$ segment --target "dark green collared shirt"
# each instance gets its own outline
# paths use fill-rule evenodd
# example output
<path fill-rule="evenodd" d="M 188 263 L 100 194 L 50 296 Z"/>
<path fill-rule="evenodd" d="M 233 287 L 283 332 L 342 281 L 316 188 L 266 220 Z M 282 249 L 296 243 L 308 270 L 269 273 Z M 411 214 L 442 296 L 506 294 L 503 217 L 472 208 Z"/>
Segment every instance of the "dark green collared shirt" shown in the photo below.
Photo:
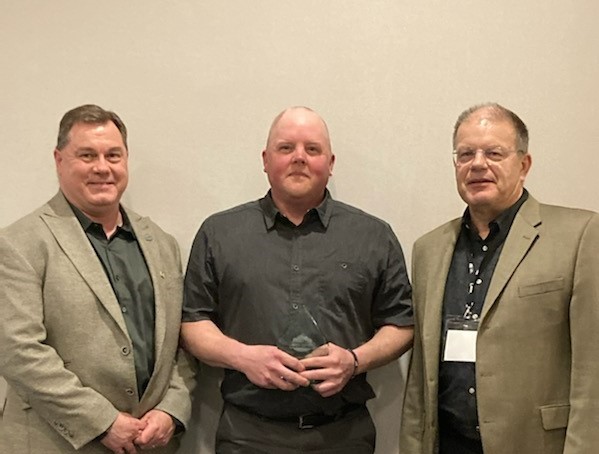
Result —
<path fill-rule="evenodd" d="M 345 348 L 355 348 L 369 340 L 377 328 L 388 324 L 400 326 L 412 325 L 411 289 L 400 244 L 388 224 L 362 211 L 332 199 L 327 191 L 324 201 L 306 214 L 301 224 L 297 227 L 279 212 L 269 194 L 263 198 L 212 216 L 204 222 L 193 243 L 185 281 L 183 321 L 213 320 L 225 334 L 247 344 L 277 345 L 297 312 L 305 306 L 316 321 L 325 339 Z M 292 392 L 259 388 L 254 385 L 240 371 L 226 370 L 221 389 L 225 400 L 257 414 L 275 418 L 282 418 L 314 413 L 334 413 L 349 403 L 363 403 L 375 396 L 364 374 L 352 379 L 339 394 L 325 399 L 310 388 L 301 388 Z"/>
<path fill-rule="evenodd" d="M 153 284 L 141 249 L 125 212 L 121 210 L 123 225 L 117 228 L 111 238 L 107 238 L 101 225 L 92 221 L 77 208 L 71 205 L 74 212 L 102 264 L 114 291 L 122 312 L 133 347 L 137 381 L 138 394 L 140 398 L 145 390 L 153 371 L 154 365 L 154 333 L 155 311 Z"/>

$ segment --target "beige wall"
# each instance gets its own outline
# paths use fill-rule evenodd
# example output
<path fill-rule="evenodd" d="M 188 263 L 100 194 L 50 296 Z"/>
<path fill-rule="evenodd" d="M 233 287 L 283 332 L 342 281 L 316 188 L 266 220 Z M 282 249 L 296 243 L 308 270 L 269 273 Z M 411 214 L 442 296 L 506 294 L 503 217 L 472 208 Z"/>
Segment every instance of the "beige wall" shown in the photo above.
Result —
<path fill-rule="evenodd" d="M 463 205 L 455 192 L 450 158 L 452 125 L 461 109 L 481 101 L 497 101 L 517 111 L 530 126 L 533 167 L 527 188 L 543 201 L 599 210 L 599 126 L 599 60 L 597 56 L 599 6 L 594 0 L 554 1 L 541 0 L 492 2 L 481 0 L 444 1 L 356 0 L 156 1 L 1 1 L 0 6 L 0 94 L 2 151 L 0 155 L 0 227 L 8 224 L 46 201 L 57 190 L 51 153 L 60 116 L 73 106 L 92 101 L 120 113 L 130 128 L 131 182 L 124 203 L 152 218 L 177 237 L 186 256 L 198 225 L 209 214 L 261 196 L 268 188 L 258 159 L 271 118 L 286 106 L 299 104 L 313 107 L 328 120 L 338 161 L 330 187 L 334 196 L 382 217 L 394 227 L 409 259 L 412 242 L 427 230 L 461 213 Z M 396 363 L 370 376 L 381 397 L 372 406 L 379 429 L 379 454 L 398 453 L 397 432 L 403 377 Z M 209 369 L 202 378 L 196 410 L 197 429 L 187 435 L 185 453 L 208 453 L 218 408 L 215 388 L 218 372 Z"/>

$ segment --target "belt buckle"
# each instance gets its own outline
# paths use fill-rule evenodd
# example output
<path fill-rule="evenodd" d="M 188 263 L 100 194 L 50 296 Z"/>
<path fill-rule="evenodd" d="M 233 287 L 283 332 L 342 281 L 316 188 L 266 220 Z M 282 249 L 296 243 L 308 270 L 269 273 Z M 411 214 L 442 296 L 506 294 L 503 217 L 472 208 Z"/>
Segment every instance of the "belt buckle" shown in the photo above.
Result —
<path fill-rule="evenodd" d="M 298 424 L 299 429 L 310 429 L 315 427 L 313 423 L 310 423 L 306 421 L 310 419 L 308 418 L 307 417 L 304 421 L 305 415 L 302 416 L 299 416 L 299 426 Z"/>

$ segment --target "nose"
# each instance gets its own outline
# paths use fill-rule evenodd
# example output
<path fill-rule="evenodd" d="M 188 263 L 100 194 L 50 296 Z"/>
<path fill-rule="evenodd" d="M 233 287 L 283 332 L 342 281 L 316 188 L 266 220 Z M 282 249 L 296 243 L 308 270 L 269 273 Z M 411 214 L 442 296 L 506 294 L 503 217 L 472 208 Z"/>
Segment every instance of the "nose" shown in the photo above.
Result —
<path fill-rule="evenodd" d="M 487 162 L 485 154 L 485 150 L 479 149 L 475 151 L 475 153 L 473 159 L 471 163 L 471 167 L 487 167 Z"/>
<path fill-rule="evenodd" d="M 104 173 L 108 172 L 108 163 L 104 156 L 101 154 L 94 160 L 93 171 L 96 173 Z"/>
<path fill-rule="evenodd" d="M 293 152 L 292 158 L 292 162 L 297 163 L 305 163 L 306 161 L 306 152 L 303 146 L 301 145 L 297 145 L 299 146 L 296 146 Z"/>

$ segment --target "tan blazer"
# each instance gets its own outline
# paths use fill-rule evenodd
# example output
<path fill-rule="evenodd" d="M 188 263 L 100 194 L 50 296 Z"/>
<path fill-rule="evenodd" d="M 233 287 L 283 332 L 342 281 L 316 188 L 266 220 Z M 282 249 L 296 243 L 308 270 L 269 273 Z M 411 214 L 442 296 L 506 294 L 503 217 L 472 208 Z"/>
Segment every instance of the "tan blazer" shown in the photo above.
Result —
<path fill-rule="evenodd" d="M 95 438 L 110 426 L 120 410 L 139 417 L 152 408 L 162 409 L 186 424 L 190 416 L 190 388 L 193 377 L 183 354 L 176 365 L 182 298 L 182 279 L 179 250 L 175 240 L 148 219 L 126 210 L 147 263 L 155 290 L 155 365 L 153 375 L 143 396 L 138 396 L 132 345 L 118 302 L 103 268 L 83 230 L 63 195 L 59 193 L 44 206 L 0 232 L 0 374 L 6 378 L 9 386 L 6 405 L 0 425 L 0 453 L 21 454 L 60 454 L 72 452 L 93 453 L 109 453 Z M 152 452 L 175 452 L 177 440 L 167 447 Z"/>
<path fill-rule="evenodd" d="M 492 278 L 481 316 L 476 349 L 476 388 L 480 430 L 485 454 L 596 454 L 599 450 L 599 215 L 593 212 L 544 205 L 529 197 L 517 215 L 505 243 Z M 460 227 L 460 219 L 456 219 L 423 236 L 414 245 L 412 270 L 415 313 L 415 340 L 405 397 L 400 435 L 401 454 L 436 453 L 438 440 L 437 427 L 438 366 L 440 354 L 442 305 L 445 283 Z"/>

